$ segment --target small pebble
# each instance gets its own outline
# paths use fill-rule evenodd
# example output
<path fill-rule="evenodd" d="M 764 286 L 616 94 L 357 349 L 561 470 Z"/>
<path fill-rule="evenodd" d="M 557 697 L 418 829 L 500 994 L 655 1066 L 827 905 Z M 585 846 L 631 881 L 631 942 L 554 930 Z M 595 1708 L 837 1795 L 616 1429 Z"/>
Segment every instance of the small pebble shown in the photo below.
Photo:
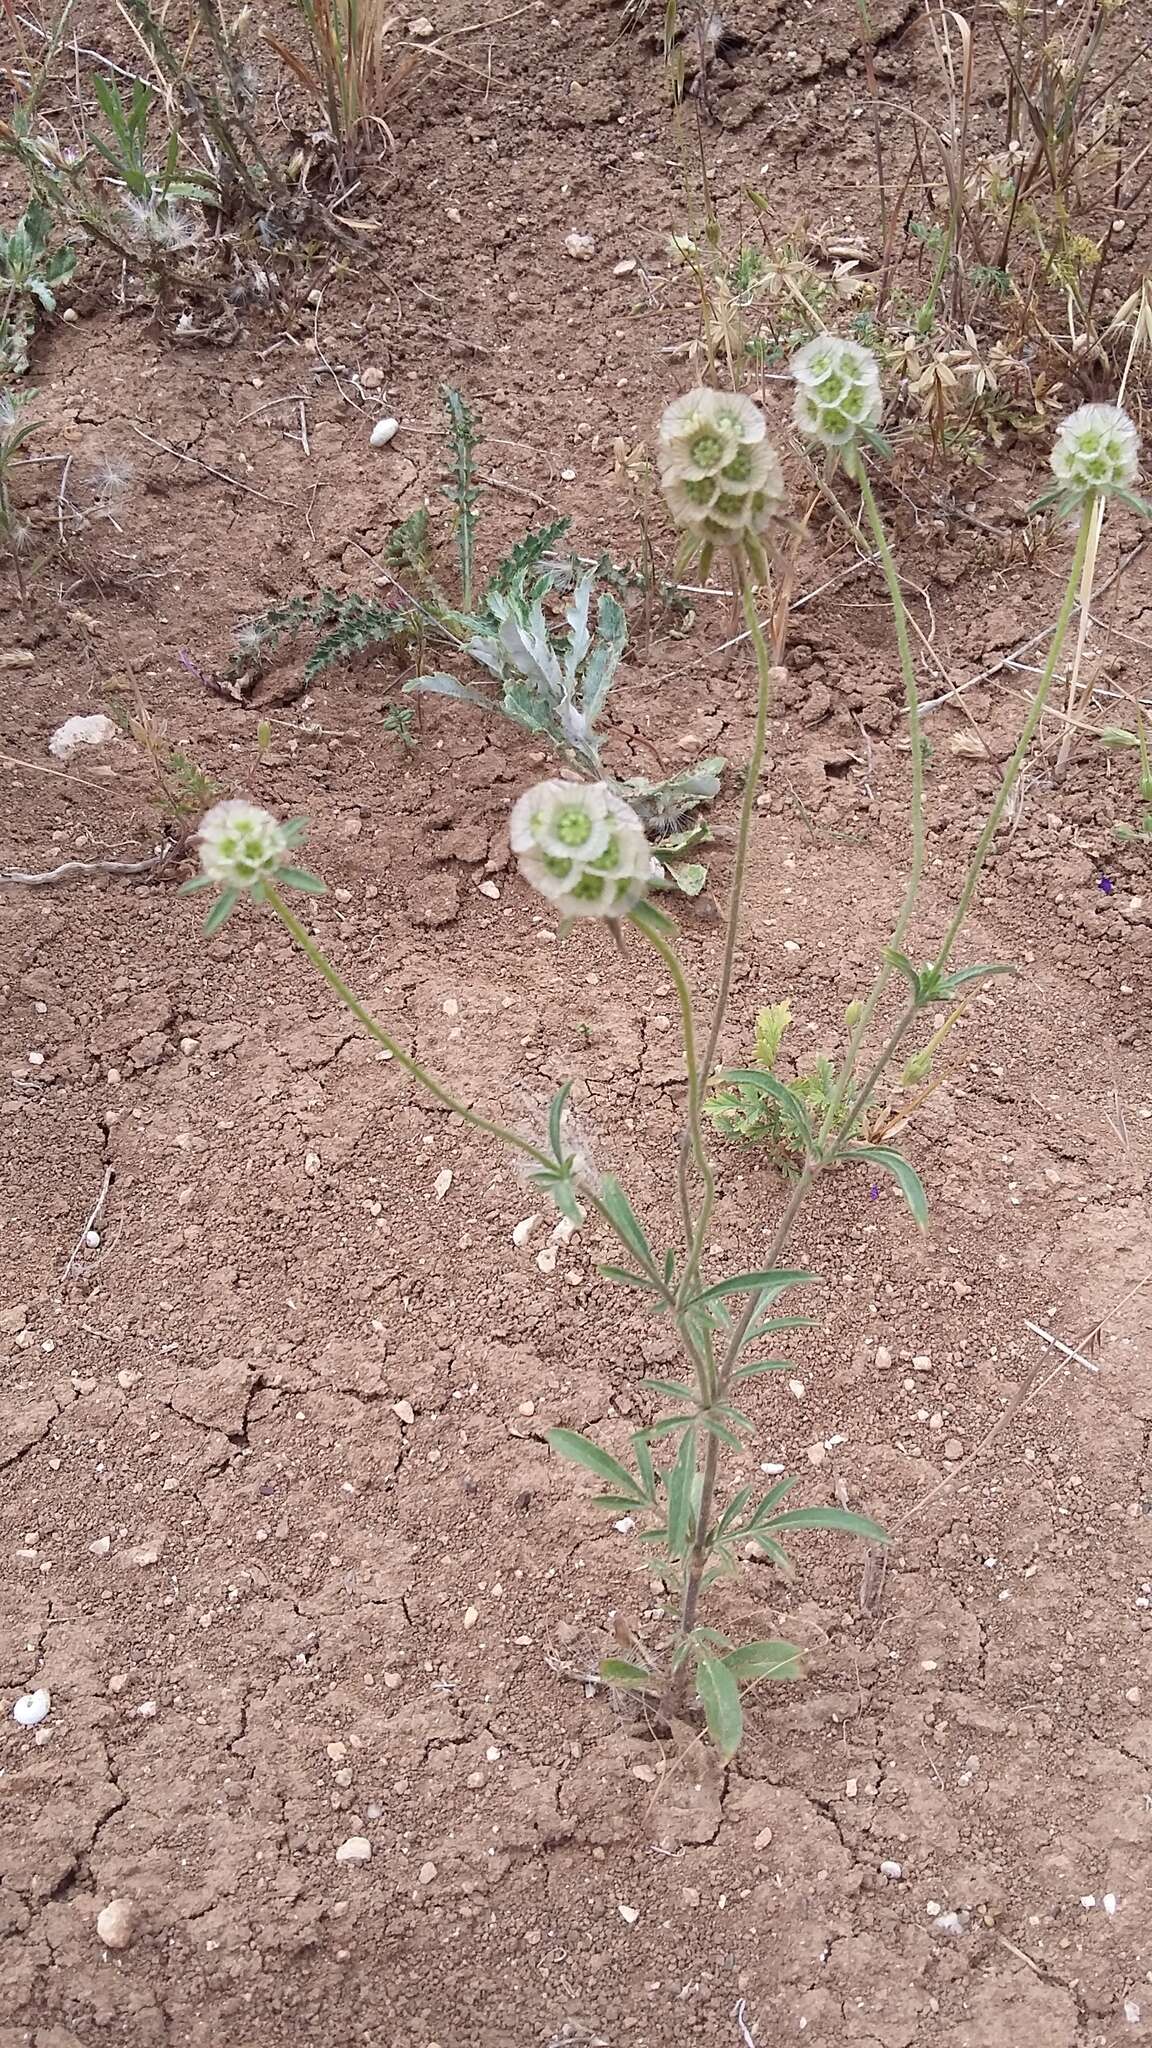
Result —
<path fill-rule="evenodd" d="M 890 1860 L 880 1862 L 879 1868 L 880 1874 L 887 1879 L 894 1880 L 900 1879 L 903 1873 L 901 1863 Z"/>
<path fill-rule="evenodd" d="M 343 1842 L 335 1851 L 335 1860 L 339 1863 L 357 1863 L 366 1862 L 371 1858 L 372 1850 L 370 1842 L 362 1836 L 352 1836 Z"/>
<path fill-rule="evenodd" d="M 427 16 L 420 15 L 409 20 L 408 31 L 411 36 L 424 40 L 434 35 L 435 31 L 433 23 Z"/>
<path fill-rule="evenodd" d="M 115 1950 L 123 1950 L 129 1947 L 135 1932 L 135 1916 L 131 1902 L 116 1897 L 103 1907 L 96 1919 L 96 1934 L 105 1947 Z"/>
<path fill-rule="evenodd" d="M 963 1445 L 960 1439 L 950 1438 L 944 1442 L 943 1455 L 948 1462 L 957 1462 L 963 1458 Z"/>
<path fill-rule="evenodd" d="M 517 1248 L 522 1248 L 526 1246 L 540 1219 L 538 1214 L 532 1214 L 520 1220 L 512 1230 L 512 1241 Z"/>
<path fill-rule="evenodd" d="M 51 1707 L 51 1697 L 48 1690 L 42 1688 L 21 1696 L 16 1701 L 12 1710 L 12 1718 L 21 1726 L 30 1728 L 38 1726 L 47 1716 Z"/>
<path fill-rule="evenodd" d="M 500 901 L 500 891 L 498 885 L 492 879 L 484 879 L 477 886 L 478 892 L 487 899 L 493 901 Z"/>
<path fill-rule="evenodd" d="M 613 267 L 613 274 L 618 277 L 622 277 L 632 274 L 637 269 L 637 260 L 633 258 L 625 258 L 616 263 Z"/>
<path fill-rule="evenodd" d="M 536 1264 L 541 1273 L 549 1275 L 555 1272 L 558 1256 L 558 1249 L 555 1245 L 551 1244 L 542 1248 L 536 1257 Z"/>
<path fill-rule="evenodd" d="M 593 236 L 573 231 L 565 236 L 564 247 L 569 257 L 578 261 L 590 261 L 596 253 L 596 243 Z"/>
<path fill-rule="evenodd" d="M 377 390 L 383 387 L 384 381 L 384 373 L 378 366 L 368 366 L 361 374 L 359 381 L 363 390 Z"/>
<path fill-rule="evenodd" d="M 639 1909 L 623 1904 L 618 1904 L 618 1910 L 623 1920 L 630 1926 L 634 1925 L 640 1917 Z"/>
<path fill-rule="evenodd" d="M 399 421 L 393 417 L 387 417 L 377 422 L 370 435 L 370 445 L 375 448 L 386 446 L 394 440 L 399 430 Z"/>
<path fill-rule="evenodd" d="M 393 1412 L 404 1426 L 412 1426 L 415 1421 L 415 1412 L 410 1402 L 403 1399 L 392 1404 Z"/>
<path fill-rule="evenodd" d="M 103 1557 L 107 1555 L 110 1549 L 110 1538 L 106 1535 L 94 1540 L 88 1547 L 89 1552 L 96 1557 Z"/>
<path fill-rule="evenodd" d="M 453 1174 L 450 1169 L 445 1169 L 437 1176 L 434 1186 L 434 1194 L 437 1201 L 442 1201 L 452 1186 Z"/>
<path fill-rule="evenodd" d="M 465 1610 L 463 1618 L 463 1625 L 465 1629 L 472 1629 L 476 1624 L 479 1618 L 479 1614 L 476 1606 L 471 1606 Z"/>
<path fill-rule="evenodd" d="M 422 1864 L 418 1876 L 419 1883 L 426 1886 L 434 1881 L 438 1873 L 436 1864 L 430 1860 Z"/>

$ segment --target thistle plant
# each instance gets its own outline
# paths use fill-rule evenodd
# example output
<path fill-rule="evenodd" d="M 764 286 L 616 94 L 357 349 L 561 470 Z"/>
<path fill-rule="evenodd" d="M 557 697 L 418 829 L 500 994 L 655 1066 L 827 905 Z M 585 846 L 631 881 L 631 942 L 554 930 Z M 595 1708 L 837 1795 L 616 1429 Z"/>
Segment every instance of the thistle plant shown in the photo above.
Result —
<path fill-rule="evenodd" d="M 848 1046 L 814 1091 L 772 1072 L 786 1018 L 775 1012 L 771 1055 L 758 1070 L 716 1071 L 741 923 L 742 894 L 776 661 L 783 648 L 789 573 L 778 568 L 769 520 L 784 505 L 779 464 L 751 401 L 700 388 L 670 410 L 661 426 L 660 457 L 668 503 L 689 548 L 724 552 L 744 607 L 757 673 L 757 709 L 734 858 L 717 998 L 705 1029 L 676 946 L 676 928 L 651 902 L 652 848 L 637 812 L 606 781 L 545 780 L 520 796 L 512 811 L 509 836 L 524 879 L 563 921 L 603 921 L 626 961 L 633 943 L 649 947 L 672 982 L 679 1011 L 686 1071 L 684 1126 L 669 1184 L 669 1213 L 650 1233 L 616 1177 L 594 1172 L 566 1130 L 567 1081 L 552 1100 L 545 1131 L 528 1135 L 475 1110 L 406 1051 L 350 990 L 284 897 L 287 888 L 321 893 L 324 883 L 295 865 L 301 830 L 240 801 L 215 806 L 201 823 L 199 888 L 214 887 L 213 930 L 246 899 L 272 912 L 354 1017 L 416 1084 L 469 1125 L 514 1150 L 532 1180 L 571 1221 L 601 1228 L 619 1247 L 600 1271 L 672 1326 L 682 1359 L 681 1373 L 639 1382 L 656 1400 L 654 1418 L 632 1432 L 626 1457 L 571 1429 L 550 1430 L 550 1447 L 590 1472 L 599 1484 L 595 1506 L 633 1519 L 671 1597 L 673 1616 L 657 1639 L 602 1662 L 603 1683 L 642 1696 L 658 1717 L 699 1711 L 720 1753 L 731 1756 L 741 1740 L 743 1687 L 801 1675 L 800 1650 L 776 1639 L 736 1644 L 700 1612 L 703 1598 L 752 1554 L 782 1564 L 786 1538 L 807 1529 L 839 1530 L 879 1545 L 885 1534 L 873 1520 L 840 1506 L 785 1504 L 796 1480 L 785 1475 L 761 1496 L 737 1467 L 755 1423 L 740 1405 L 751 1382 L 786 1367 L 775 1341 L 805 1323 L 778 1310 L 783 1297 L 816 1278 L 787 1255 L 815 1182 L 829 1170 L 855 1166 L 892 1175 L 920 1228 L 929 1221 L 924 1187 L 910 1162 L 891 1146 L 870 1142 L 868 1114 L 894 1061 L 905 1058 L 901 1085 L 926 1074 L 935 1041 L 906 1058 L 907 1043 L 924 1011 L 961 1000 L 999 965 L 952 965 L 953 953 L 1023 758 L 1043 714 L 1075 602 L 1088 522 L 1104 488 L 1128 490 L 1131 479 L 1085 484 L 1076 554 L 1040 685 L 970 860 L 953 916 L 926 965 L 916 967 L 907 948 L 923 854 L 923 768 L 916 689 L 895 568 L 863 460 L 879 420 L 878 388 L 857 353 L 836 363 L 826 355 L 799 391 L 806 431 L 822 439 L 860 490 L 893 598 L 913 742 L 910 879 L 892 937 L 869 994 L 853 1008 Z M 758 1267 L 714 1275 L 708 1247 L 717 1194 L 704 1106 L 710 1080 L 739 1083 L 744 1099 L 768 1101 L 789 1138 L 794 1177 Z M 906 998 L 863 1060 L 891 976 L 906 982 Z M 770 649 L 758 613 L 765 594 L 773 617 Z"/>

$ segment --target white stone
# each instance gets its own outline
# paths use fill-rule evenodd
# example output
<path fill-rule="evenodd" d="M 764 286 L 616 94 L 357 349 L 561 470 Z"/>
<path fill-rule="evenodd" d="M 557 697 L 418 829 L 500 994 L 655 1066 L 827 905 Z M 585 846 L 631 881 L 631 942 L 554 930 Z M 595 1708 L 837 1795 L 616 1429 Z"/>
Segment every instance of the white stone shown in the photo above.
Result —
<path fill-rule="evenodd" d="M 569 257 L 578 261 L 590 261 L 596 253 L 596 243 L 593 236 L 573 231 L 566 235 L 564 246 Z"/>
<path fill-rule="evenodd" d="M 374 426 L 370 435 L 370 445 L 376 448 L 386 446 L 394 440 L 399 430 L 399 423 L 397 419 L 389 416 L 382 419 Z"/>
<path fill-rule="evenodd" d="M 366 1862 L 371 1858 L 372 1850 L 370 1842 L 362 1836 L 352 1836 L 345 1841 L 335 1850 L 335 1860 L 339 1863 L 357 1863 Z"/>
<path fill-rule="evenodd" d="M 17 1699 L 12 1710 L 13 1719 L 23 1727 L 36 1727 L 47 1717 L 51 1706 L 51 1697 L 48 1690 L 42 1688 L 26 1694 Z"/>
<path fill-rule="evenodd" d="M 108 1948 L 115 1950 L 125 1950 L 132 1941 L 135 1930 L 135 1917 L 131 1902 L 116 1897 L 107 1903 L 97 1916 L 95 1925 L 98 1938 Z"/>

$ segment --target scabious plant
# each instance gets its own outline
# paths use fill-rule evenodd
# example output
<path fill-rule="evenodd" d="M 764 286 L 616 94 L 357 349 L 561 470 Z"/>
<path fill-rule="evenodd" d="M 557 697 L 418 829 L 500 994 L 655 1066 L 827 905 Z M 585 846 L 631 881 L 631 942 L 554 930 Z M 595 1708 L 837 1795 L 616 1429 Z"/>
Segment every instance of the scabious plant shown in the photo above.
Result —
<path fill-rule="evenodd" d="M 634 1519 L 672 1597 L 674 1617 L 660 1639 L 601 1665 L 604 1683 L 637 1692 L 664 1717 L 699 1709 L 721 1754 L 732 1755 L 742 1736 L 742 1688 L 800 1674 L 800 1651 L 775 1639 L 736 1644 L 699 1616 L 702 1595 L 752 1553 L 779 1563 L 788 1532 L 823 1527 L 883 1542 L 876 1523 L 841 1506 L 785 1506 L 794 1479 L 782 1477 L 757 1500 L 755 1484 L 728 1481 L 722 1460 L 740 1453 L 754 1423 L 738 1404 L 747 1382 L 785 1367 L 774 1340 L 802 1323 L 776 1312 L 780 1297 L 814 1278 L 785 1257 L 813 1185 L 829 1169 L 855 1166 L 892 1175 L 919 1226 L 928 1224 L 925 1191 L 911 1164 L 893 1147 L 868 1142 L 870 1106 L 920 1018 L 1003 969 L 989 964 L 951 965 L 959 933 L 1056 671 L 1082 565 L 1087 527 L 1104 488 L 1127 490 L 1134 477 L 1122 444 L 1112 483 L 1085 483 L 1077 553 L 1040 686 L 972 856 L 954 915 L 928 964 L 917 967 L 906 949 L 923 851 L 923 791 L 916 688 L 894 564 L 862 458 L 881 412 L 873 373 L 854 349 L 839 381 L 805 355 L 804 418 L 856 480 L 893 599 L 913 737 L 911 880 L 888 948 L 867 998 L 850 1006 L 848 1048 L 813 1091 L 772 1072 L 786 1013 L 773 1011 L 771 1056 L 759 1068 L 729 1072 L 716 1066 L 727 1009 L 774 670 L 757 610 L 766 521 L 783 503 L 783 490 L 762 417 L 749 400 L 700 388 L 668 411 L 661 427 L 661 468 L 671 513 L 695 547 L 725 550 L 743 601 L 758 679 L 756 724 L 744 786 L 717 999 L 703 1038 L 672 925 L 647 899 L 652 856 L 640 819 L 615 789 L 602 781 L 547 780 L 524 792 L 511 813 L 510 840 L 525 880 L 562 919 L 602 920 L 622 943 L 626 934 L 652 948 L 672 982 L 680 1014 L 687 1080 L 684 1128 L 675 1166 L 676 1215 L 651 1236 L 614 1175 L 590 1170 L 564 1125 L 570 1081 L 552 1099 L 545 1136 L 531 1137 L 476 1112 L 408 1053 L 360 1003 L 284 899 L 285 886 L 319 891 L 319 880 L 292 865 L 301 829 L 241 801 L 215 806 L 200 828 L 201 886 L 219 889 L 212 927 L 244 897 L 271 910 L 362 1026 L 416 1083 L 473 1129 L 497 1138 L 521 1157 L 532 1181 L 573 1221 L 594 1221 L 619 1245 L 618 1262 L 600 1269 L 672 1325 L 683 1361 L 682 1376 L 643 1380 L 663 1411 L 631 1434 L 626 1457 L 571 1429 L 552 1429 L 549 1444 L 596 1476 L 600 1509 Z M 710 1080 L 737 1086 L 742 1106 L 771 1103 L 794 1176 L 760 1265 L 713 1278 L 706 1269 L 716 1191 L 706 1138 L 705 1098 Z M 861 1068 L 865 1040 L 893 974 L 906 983 L 906 999 Z M 923 1076 L 924 1050 L 903 1065 L 904 1082 Z M 775 620 L 788 616 L 776 593 Z"/>
<path fill-rule="evenodd" d="M 1149 507 L 1133 492 L 1139 469 L 1139 436 L 1134 422 L 1120 406 L 1095 402 L 1080 407 L 1060 422 L 1049 461 L 1056 484 L 1037 503 L 1041 505 L 1053 504 L 1063 513 L 1079 512 L 1086 500 L 1116 498 L 1144 514 Z"/>

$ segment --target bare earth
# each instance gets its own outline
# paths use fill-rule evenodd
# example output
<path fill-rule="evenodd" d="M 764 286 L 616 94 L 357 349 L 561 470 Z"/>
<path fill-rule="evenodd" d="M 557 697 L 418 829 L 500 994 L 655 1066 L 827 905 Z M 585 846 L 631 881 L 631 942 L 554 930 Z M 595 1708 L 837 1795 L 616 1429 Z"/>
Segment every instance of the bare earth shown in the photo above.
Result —
<path fill-rule="evenodd" d="M 753 1461 L 802 1469 L 801 1496 L 874 1512 L 895 1534 L 882 1586 L 844 1540 L 800 1538 L 794 1584 L 761 1562 L 714 1599 L 719 1626 L 808 1645 L 809 1679 L 749 1701 L 747 1744 L 727 1772 L 698 1744 L 676 1753 L 584 1680 L 609 1642 L 612 1611 L 658 1635 L 660 1603 L 634 1542 L 597 1516 L 543 1437 L 558 1422 L 619 1442 L 653 1412 L 639 1377 L 669 1363 L 668 1341 L 596 1272 L 604 1247 L 582 1234 L 541 1272 L 551 1216 L 517 1249 L 512 1228 L 537 1206 L 504 1158 L 418 1098 L 313 980 L 274 925 L 246 909 L 211 943 L 173 882 L 83 881 L 3 892 L 3 1620 L 0 1624 L 0 2048 L 520 2048 L 810 2042 L 821 2048 L 1101 2048 L 1152 2040 L 1152 1426 L 1149 999 L 1152 906 L 1145 850 L 1118 850 L 1111 826 L 1135 812 L 1133 758 L 1085 746 L 1053 787 L 1054 729 L 983 889 L 964 955 L 1019 963 L 977 1000 L 950 1043 L 946 1079 L 908 1134 L 935 1226 L 918 1239 L 894 1190 L 843 1176 L 820 1190 L 793 1251 L 823 1278 L 795 1377 L 755 1381 Z M 545 758 L 512 729 L 433 702 L 408 755 L 381 728 L 400 681 L 395 662 L 339 669 L 302 698 L 295 647 L 248 706 L 226 703 L 178 659 L 219 674 L 238 618 L 314 584 L 376 591 L 388 532 L 436 484 L 439 382 L 460 383 L 485 418 L 489 556 L 544 505 L 572 514 L 579 547 L 635 552 L 631 501 L 610 449 L 640 441 L 691 369 L 667 351 L 696 332 L 689 282 L 664 252 L 684 213 L 660 58 L 597 0 L 455 37 L 392 115 L 397 144 L 361 195 L 381 254 L 329 277 L 289 343 L 256 315 L 231 348 L 177 348 L 106 290 L 36 343 L 38 452 L 68 453 L 78 502 L 100 460 L 132 465 L 115 517 L 34 577 L 30 626 L 3 571 L 6 643 L 34 657 L 3 678 L 4 864 L 25 869 L 148 850 L 159 824 L 148 759 L 126 739 L 59 772 L 45 746 L 59 720 L 131 689 L 221 789 L 310 819 L 309 859 L 333 890 L 309 914 L 342 973 L 459 1092 L 528 1128 L 570 1074 L 585 1135 L 657 1232 L 684 1094 L 670 991 L 641 954 L 589 929 L 563 942 L 508 865 L 507 810 Z M 803 560 L 806 590 L 771 735 L 729 1055 L 744 1051 L 757 1006 L 788 997 L 803 1050 L 831 1047 L 888 934 L 905 870 L 907 775 L 897 657 L 881 589 L 821 515 Z M 770 232 L 875 224 L 856 7 L 748 0 L 704 131 L 719 212 L 739 230 L 750 184 L 768 195 Z M 925 469 L 926 442 L 882 487 L 941 691 L 984 670 L 1054 617 L 1069 557 L 1062 536 L 1026 562 L 1013 539 L 1043 456 L 1022 443 L 969 470 Z M 639 617 L 612 705 L 613 759 L 653 773 L 713 751 L 747 759 L 754 680 L 725 599 L 706 597 L 682 637 Z M 930 715 L 932 831 L 920 946 L 941 930 L 1032 677 L 1005 668 Z M 781 1203 L 781 1181 L 756 1153 L 724 1149 L 714 1259 L 755 1265 Z M 1097 604 L 1103 687 L 1147 689 L 1152 583 L 1138 554 Z M 904 161 L 900 104 L 927 105 L 933 48 L 917 9 L 876 9 L 890 148 Z M 402 433 L 373 452 L 354 377 L 371 368 Z M 684 951 L 701 989 L 715 986 L 717 925 L 686 909 Z M 50 546 L 60 466 L 23 471 L 18 489 Z M 717 809 L 712 882 L 723 892 L 736 801 L 734 774 Z M 1137 547 L 1137 522 L 1119 512 L 1104 532 L 1102 580 Z M 132 1904 L 131 1944 L 106 1948 L 95 1917 L 114 1898 Z M 14 1698 L 48 1686 L 52 1713 L 35 1734 L 9 1718 Z M 124 24 L 90 9 L 86 34 L 133 63 Z M 464 31 L 484 10 L 446 0 L 435 24 Z M 787 386 L 767 383 L 766 409 L 785 443 Z M 81 1239 L 109 1168 L 97 1248 Z M 590 262 L 565 255 L 571 230 L 596 237 Z M 335 1860 L 360 1835 L 371 1860 Z"/>

